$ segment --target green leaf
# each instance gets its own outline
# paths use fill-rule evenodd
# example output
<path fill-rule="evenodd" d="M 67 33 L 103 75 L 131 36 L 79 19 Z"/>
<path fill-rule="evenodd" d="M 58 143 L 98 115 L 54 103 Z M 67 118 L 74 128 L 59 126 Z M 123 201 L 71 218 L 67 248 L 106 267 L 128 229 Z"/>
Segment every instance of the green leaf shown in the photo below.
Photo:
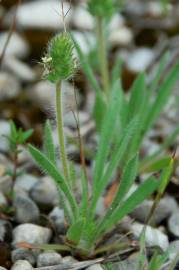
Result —
<path fill-rule="evenodd" d="M 174 161 L 173 158 L 170 158 L 170 161 L 167 167 L 163 169 L 165 170 L 162 171 L 162 173 L 160 177 L 160 185 L 158 190 L 159 194 L 163 195 L 161 194 L 163 194 L 170 179 L 170 177 L 172 173 L 173 169 L 173 165 Z"/>
<path fill-rule="evenodd" d="M 154 101 L 151 107 L 145 122 L 144 130 L 147 131 L 151 127 L 158 117 L 166 104 L 168 100 L 172 90 L 172 88 L 178 78 L 179 74 L 179 63 L 177 63 L 170 72 L 163 83 L 162 84 Z"/>
<path fill-rule="evenodd" d="M 102 95 L 102 91 L 103 92 L 100 87 L 96 79 L 92 69 L 91 68 L 91 67 L 88 62 L 87 58 L 83 53 L 80 47 L 77 42 L 73 36 L 72 34 L 72 40 L 73 38 L 75 48 L 77 52 L 78 56 L 80 60 L 80 65 L 81 63 L 82 68 L 86 75 L 88 79 L 95 91 L 97 93 L 100 95 Z"/>
<path fill-rule="evenodd" d="M 51 126 L 49 121 L 47 121 L 45 125 L 44 134 L 45 134 L 44 137 L 44 147 L 45 153 L 48 159 L 54 164 L 56 164 L 56 157 L 55 144 L 54 146 L 52 131 Z"/>
<path fill-rule="evenodd" d="M 25 142 L 30 138 L 34 131 L 33 129 L 29 129 L 29 130 L 23 132 L 23 141 Z"/>
<path fill-rule="evenodd" d="M 72 212 L 74 216 L 74 218 L 77 218 L 78 216 L 78 207 L 75 198 L 72 194 L 69 188 L 62 175 L 61 175 L 56 167 L 46 156 L 33 146 L 29 144 L 28 148 L 30 153 L 39 166 L 46 172 L 47 172 L 49 176 L 50 176 L 54 179 L 58 186 L 63 192 L 71 207 Z"/>
<path fill-rule="evenodd" d="M 126 199 L 121 206 L 120 206 L 115 210 L 110 218 L 104 223 L 103 224 L 103 229 L 107 230 L 111 229 L 114 225 L 126 215 L 130 213 L 141 203 L 156 190 L 159 185 L 159 181 L 155 180 L 157 179 L 153 177 L 150 177 L 138 187 L 136 191 L 133 192 L 131 196 Z M 102 229 L 101 227 L 100 230 Z"/>
<path fill-rule="evenodd" d="M 133 117 L 139 113 L 144 113 L 141 111 L 143 108 L 143 106 L 142 106 L 144 102 L 146 88 L 145 77 L 145 76 L 142 72 L 137 78 L 134 83 L 133 82 L 132 88 L 130 91 L 130 98 L 128 108 L 128 121 L 132 119 Z"/>
<path fill-rule="evenodd" d="M 101 194 L 105 189 L 106 185 L 107 185 L 119 164 L 124 154 L 135 131 L 138 125 L 138 119 L 136 118 L 131 121 L 119 139 L 115 146 L 112 154 L 110 158 L 109 163 L 103 176 L 100 182 L 99 180 L 96 187 L 93 191 L 93 195 L 91 205 L 89 211 L 89 215 L 93 215 L 94 213 L 97 202 Z M 109 146 L 108 142 L 106 142 L 108 147 L 110 147 Z"/>
<path fill-rule="evenodd" d="M 134 156 L 127 164 L 122 175 L 119 187 L 116 193 L 116 195 L 106 214 L 104 218 L 101 222 L 101 224 L 111 216 L 111 215 L 120 204 L 131 187 L 136 178 L 138 170 L 138 154 Z"/>
<path fill-rule="evenodd" d="M 170 164 L 171 158 L 167 156 L 163 156 L 165 157 L 155 160 L 149 160 L 151 161 L 144 165 L 140 170 L 141 173 L 149 173 L 159 171 L 162 169 L 163 169 Z"/>
<path fill-rule="evenodd" d="M 112 70 L 111 77 L 112 77 L 111 80 L 111 86 L 113 89 L 113 86 L 116 82 L 117 80 L 118 82 L 121 76 L 122 63 L 122 59 L 119 57 L 118 56 L 115 62 L 114 66 Z"/>
<path fill-rule="evenodd" d="M 96 126 L 97 131 L 100 132 L 101 128 L 101 127 L 103 120 L 106 110 L 106 103 L 105 103 L 103 98 L 98 93 L 97 91 L 96 95 L 95 102 L 93 110 L 93 115 L 95 120 Z"/>
<path fill-rule="evenodd" d="M 117 118 L 117 113 L 120 100 L 119 99 L 119 93 L 118 89 L 115 89 L 111 96 L 111 101 L 110 99 L 109 107 L 105 115 L 102 126 L 100 134 L 100 140 L 96 157 L 95 161 L 95 165 L 93 177 L 93 183 L 95 187 L 97 184 L 101 179 L 105 167 L 105 163 L 110 150 L 110 146 L 113 136 Z"/>
<path fill-rule="evenodd" d="M 68 229 L 67 236 L 68 242 L 69 240 L 71 244 L 78 245 L 79 242 L 85 225 L 85 219 L 83 218 L 81 219 L 76 222 Z"/>

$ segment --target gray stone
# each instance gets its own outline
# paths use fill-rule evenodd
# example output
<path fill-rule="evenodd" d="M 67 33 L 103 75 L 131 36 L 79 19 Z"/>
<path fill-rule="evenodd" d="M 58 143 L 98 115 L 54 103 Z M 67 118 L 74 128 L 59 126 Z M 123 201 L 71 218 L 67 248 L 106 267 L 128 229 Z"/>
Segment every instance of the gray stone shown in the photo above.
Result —
<path fill-rule="evenodd" d="M 15 219 L 17 223 L 37 223 L 37 220 L 38 222 L 40 216 L 40 212 L 37 206 L 34 201 L 27 196 L 24 192 L 17 192 L 15 196 L 14 204 L 15 212 Z"/>
<path fill-rule="evenodd" d="M 19 94 L 20 90 L 20 85 L 18 80 L 11 74 L 4 72 L 0 72 L 0 101 L 8 100 L 14 98 Z"/>
<path fill-rule="evenodd" d="M 0 241 L 6 242 L 10 242 L 12 237 L 12 226 L 10 222 L 3 220 L 0 219 Z"/>
<path fill-rule="evenodd" d="M 0 191 L 5 194 L 9 193 L 12 189 L 12 183 L 13 185 L 12 181 L 12 177 L 11 177 L 7 175 L 3 176 L 0 176 Z"/>
<path fill-rule="evenodd" d="M 26 224 L 22 224 L 17 226 L 13 231 L 13 245 L 14 245 L 21 242 L 25 242 L 33 244 L 45 244 L 49 242 L 52 235 L 52 231 L 48 228 L 44 228 L 44 227 L 28 223 Z"/>
<path fill-rule="evenodd" d="M 179 208 L 175 199 L 169 196 L 165 196 L 165 197 L 161 199 L 159 204 L 154 213 L 152 218 L 152 222 L 154 222 L 154 224 L 158 224 L 168 217 L 175 211 Z M 145 222 L 148 216 L 150 211 L 153 204 L 153 201 L 151 200 L 146 200 L 140 204 L 131 214 L 132 217 L 136 219 L 140 222 Z"/>
<path fill-rule="evenodd" d="M 6 51 L 6 57 L 13 56 L 20 57 L 18 58 L 23 58 L 27 56 L 29 52 L 29 47 L 26 41 L 18 34 L 14 32 L 12 35 Z M 0 34 L 0 54 L 1 54 L 4 47 L 4 45 L 7 39 L 9 32 L 5 32 Z"/>
<path fill-rule="evenodd" d="M 37 266 L 40 267 L 47 266 L 51 266 L 60 264 L 62 260 L 62 256 L 61 255 L 57 253 L 52 251 L 53 252 L 48 251 L 50 252 L 46 252 L 39 254 L 39 255 L 37 259 Z"/>
<path fill-rule="evenodd" d="M 83 32 L 73 31 L 72 33 L 75 39 L 79 45 L 83 53 L 87 55 L 95 46 L 95 39 L 94 35 L 90 34 L 92 33 L 87 32 Z M 76 56 L 78 57 L 78 55 L 76 52 Z"/>
<path fill-rule="evenodd" d="M 140 72 L 144 71 L 150 64 L 154 57 L 154 51 L 148 48 L 139 48 L 141 49 L 137 49 L 129 55 L 128 59 L 126 64 L 127 64 L 128 69 L 132 71 L 137 73 Z"/>
<path fill-rule="evenodd" d="M 13 263 L 14 263 L 19 260 L 25 260 L 29 262 L 32 266 L 34 266 L 36 262 L 36 258 L 34 254 L 31 250 L 23 248 L 20 248 L 13 250 L 11 254 L 11 258 Z"/>
<path fill-rule="evenodd" d="M 74 257 L 70 256 L 66 256 L 62 258 L 62 263 L 70 266 L 73 264 L 78 262 Z"/>
<path fill-rule="evenodd" d="M 93 265 L 92 265 L 86 268 L 86 270 L 103 270 L 104 269 L 101 264 L 95 264 Z"/>
<path fill-rule="evenodd" d="M 24 260 L 19 260 L 15 262 L 15 263 L 11 268 L 11 270 L 33 270 L 33 267 L 32 266 L 28 261 Z"/>
<path fill-rule="evenodd" d="M 58 233 L 62 234 L 66 231 L 65 222 L 64 214 L 64 210 L 60 208 L 57 206 L 50 212 L 49 217 L 50 219 Z"/>
<path fill-rule="evenodd" d="M 0 194 L 0 206 L 2 207 L 7 206 L 7 201 L 3 193 L 1 191 Z"/>
<path fill-rule="evenodd" d="M 79 6 L 75 9 L 75 10 L 73 14 L 72 24 L 78 29 L 83 30 L 93 30 L 94 26 L 94 19 L 92 15 L 88 12 L 86 8 Z"/>
<path fill-rule="evenodd" d="M 155 229 L 150 226 L 147 226 L 146 230 L 145 239 L 146 245 L 150 247 L 157 246 L 158 246 L 164 251 L 166 251 L 169 245 L 169 241 L 167 235 L 166 235 L 158 229 Z M 130 229 L 134 236 L 134 238 L 135 236 L 138 240 L 140 236 L 144 226 L 143 224 L 140 224 L 136 222 L 132 224 Z"/>
<path fill-rule="evenodd" d="M 132 42 L 133 36 L 131 29 L 125 26 L 122 26 L 122 27 L 112 31 L 109 36 L 109 42 L 112 44 L 110 45 L 115 47 L 118 46 L 126 46 Z"/>
<path fill-rule="evenodd" d="M 175 257 L 179 252 L 179 240 L 174 240 L 176 241 L 172 241 L 169 246 L 169 257 L 172 261 Z"/>
<path fill-rule="evenodd" d="M 23 190 L 27 192 L 31 192 L 30 191 L 33 187 L 34 185 L 38 183 L 39 180 L 40 179 L 30 174 L 23 174 L 19 176 L 18 176 L 15 183 L 14 188 L 16 192 L 18 189 Z"/>
<path fill-rule="evenodd" d="M 8 270 L 5 268 L 0 266 L 0 270 Z"/>
<path fill-rule="evenodd" d="M 3 66 L 9 71 L 15 75 L 20 81 L 27 82 L 33 82 L 36 78 L 35 72 L 26 64 L 18 59 L 12 56 L 8 56 L 10 57 L 6 57 L 3 63 Z"/>
<path fill-rule="evenodd" d="M 179 237 L 179 211 L 178 211 L 174 213 L 173 213 L 168 220 L 168 228 L 170 232 L 170 234 L 171 232 L 174 236 Z"/>
<path fill-rule="evenodd" d="M 0 147 L 0 151 L 7 152 L 9 149 L 9 143 L 7 139 L 8 138 L 3 137 L 5 136 L 9 136 L 10 134 L 10 126 L 8 122 L 4 120 L 0 120 L 0 136 L 1 140 Z M 0 84 L 1 85 L 1 82 Z M 1 86 L 0 87 L 1 89 Z M 1 90 L 0 91 L 1 93 Z"/>
<path fill-rule="evenodd" d="M 138 261 L 137 260 L 133 260 L 127 259 L 128 260 L 124 260 L 119 262 L 113 263 L 112 267 L 113 267 L 114 270 L 132 270 L 137 269 L 138 263 Z"/>
<path fill-rule="evenodd" d="M 49 177 L 47 176 L 40 178 L 38 183 L 34 185 L 30 193 L 30 194 L 32 198 L 39 206 L 52 207 L 58 204 L 59 202 L 59 193 L 56 185 L 52 179 Z"/>
<path fill-rule="evenodd" d="M 16 21 L 18 26 L 24 29 L 42 29 L 44 32 L 44 29 L 48 30 L 52 30 L 57 31 L 55 30 L 63 29 L 63 23 L 61 18 L 60 17 L 59 12 L 61 12 L 59 0 L 36 0 L 36 1 L 32 1 L 24 3 L 21 4 L 18 10 L 17 17 Z M 6 16 L 6 24 L 9 25 L 14 15 L 14 7 Z M 71 10 L 66 17 L 65 22 L 65 23 L 67 27 L 71 19 Z M 64 13 L 66 13 L 69 9 L 69 3 L 68 3 L 64 1 Z"/>

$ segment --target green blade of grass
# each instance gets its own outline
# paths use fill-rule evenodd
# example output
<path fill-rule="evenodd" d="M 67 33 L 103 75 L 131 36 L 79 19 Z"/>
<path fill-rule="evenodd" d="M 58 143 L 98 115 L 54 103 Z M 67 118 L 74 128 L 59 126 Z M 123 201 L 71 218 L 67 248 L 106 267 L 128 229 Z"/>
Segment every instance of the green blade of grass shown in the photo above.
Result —
<path fill-rule="evenodd" d="M 53 139 L 51 126 L 49 121 L 46 121 L 44 132 L 45 136 L 44 134 L 44 150 L 47 157 L 55 166 L 56 164 L 56 153 L 54 144 Z"/>
<path fill-rule="evenodd" d="M 69 188 L 69 187 L 65 181 L 65 180 L 56 167 L 50 160 L 48 160 L 46 156 L 33 146 L 29 144 L 28 148 L 30 153 L 39 166 L 53 178 L 57 184 L 57 185 L 63 192 L 71 207 L 71 210 L 73 214 L 75 219 L 78 217 L 78 207 L 76 201 Z"/>
<path fill-rule="evenodd" d="M 167 166 L 170 162 L 171 158 L 167 156 L 165 156 L 161 158 L 156 160 L 149 160 L 151 161 L 146 164 L 146 165 L 141 168 L 140 167 L 140 172 L 143 173 L 150 173 L 154 172 L 159 171 Z"/>

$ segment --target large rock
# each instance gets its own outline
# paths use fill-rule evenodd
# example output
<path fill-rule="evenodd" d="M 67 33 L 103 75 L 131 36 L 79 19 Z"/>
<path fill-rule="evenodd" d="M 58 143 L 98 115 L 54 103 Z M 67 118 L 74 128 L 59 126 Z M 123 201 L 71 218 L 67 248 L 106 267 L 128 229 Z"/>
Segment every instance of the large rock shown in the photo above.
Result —
<path fill-rule="evenodd" d="M 28 261 L 24 260 L 19 260 L 15 262 L 15 263 L 11 268 L 11 270 L 33 270 L 33 267 L 32 266 Z"/>
<path fill-rule="evenodd" d="M 20 85 L 18 80 L 13 76 L 8 73 L 4 72 L 0 72 L 0 101 L 8 100 L 11 99 L 16 98 L 20 91 Z"/>
<path fill-rule="evenodd" d="M 50 252 L 46 252 L 39 254 L 39 255 L 37 259 L 37 266 L 40 267 L 47 266 L 51 266 L 60 264 L 62 260 L 62 256 L 61 255 L 57 253 L 52 251 L 53 252 L 48 251 Z"/>
<path fill-rule="evenodd" d="M 166 235 L 159 230 L 160 229 L 155 229 L 150 226 L 147 226 L 145 236 L 145 241 L 147 246 L 151 247 L 155 246 L 159 246 L 163 251 L 166 251 L 169 245 L 169 241 L 167 235 Z M 140 236 L 144 226 L 143 224 L 140 224 L 136 222 L 132 224 L 130 229 L 134 236 L 134 238 L 135 236 L 138 240 Z"/>
<path fill-rule="evenodd" d="M 87 10 L 86 8 L 80 6 L 76 8 L 73 14 L 72 24 L 78 29 L 83 30 L 93 30 L 94 26 L 94 19 Z"/>
<path fill-rule="evenodd" d="M 42 29 L 44 32 L 44 29 L 57 31 L 55 30 L 63 29 L 63 23 L 61 17 L 61 8 L 60 1 L 58 0 L 37 0 L 35 1 L 31 1 L 26 3 L 22 3 L 18 9 L 16 22 L 18 26 L 24 29 Z M 8 26 L 14 15 L 14 7 L 6 16 L 6 18 L 5 22 Z M 67 27 L 71 19 L 71 12 L 73 11 L 69 11 L 67 17 L 66 15 L 65 23 Z M 63 1 L 64 3 L 64 13 L 65 13 L 69 10 L 70 6 L 67 2 Z"/>
<path fill-rule="evenodd" d="M 52 235 L 51 229 L 40 226 L 28 223 L 17 226 L 13 231 L 13 245 L 17 245 L 16 244 L 21 242 L 25 242 L 33 244 L 44 244 L 48 243 Z"/>
<path fill-rule="evenodd" d="M 56 185 L 52 179 L 50 177 L 46 176 L 39 179 L 38 183 L 34 185 L 30 193 L 30 195 L 32 198 L 39 206 L 44 207 L 53 207 L 53 206 L 58 204 L 59 202 L 59 193 Z"/>
<path fill-rule="evenodd" d="M 40 217 L 40 212 L 37 206 L 34 201 L 27 196 L 24 192 L 17 192 L 15 196 L 14 204 L 15 212 L 15 219 L 17 223 L 37 223 Z"/>
<path fill-rule="evenodd" d="M 13 33 L 11 37 L 10 41 L 7 48 L 5 56 L 15 56 L 21 58 L 23 58 L 27 56 L 29 52 L 29 47 L 27 43 L 19 34 L 15 33 Z M 8 32 L 4 32 L 0 34 L 0 54 L 2 53 L 3 49 L 9 33 Z"/>

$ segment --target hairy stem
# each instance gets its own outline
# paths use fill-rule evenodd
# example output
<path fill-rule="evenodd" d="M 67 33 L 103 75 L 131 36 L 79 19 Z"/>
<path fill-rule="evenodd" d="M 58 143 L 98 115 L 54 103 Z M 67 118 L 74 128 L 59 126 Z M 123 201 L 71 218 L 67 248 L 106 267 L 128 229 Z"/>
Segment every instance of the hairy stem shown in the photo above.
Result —
<path fill-rule="evenodd" d="M 109 96 L 109 73 L 108 69 L 107 52 L 105 42 L 104 24 L 104 20 L 102 17 L 98 17 L 97 20 L 97 28 L 98 46 L 98 50 L 100 66 L 100 70 L 102 79 L 102 82 L 104 90 L 106 96 L 106 100 Z"/>
<path fill-rule="evenodd" d="M 67 180 L 69 179 L 68 164 L 67 156 L 66 151 L 64 134 L 63 121 L 62 103 L 62 96 L 61 81 L 59 81 L 56 85 L 56 109 L 57 125 L 58 135 L 60 150 L 60 156 L 62 163 L 64 176 Z"/>

